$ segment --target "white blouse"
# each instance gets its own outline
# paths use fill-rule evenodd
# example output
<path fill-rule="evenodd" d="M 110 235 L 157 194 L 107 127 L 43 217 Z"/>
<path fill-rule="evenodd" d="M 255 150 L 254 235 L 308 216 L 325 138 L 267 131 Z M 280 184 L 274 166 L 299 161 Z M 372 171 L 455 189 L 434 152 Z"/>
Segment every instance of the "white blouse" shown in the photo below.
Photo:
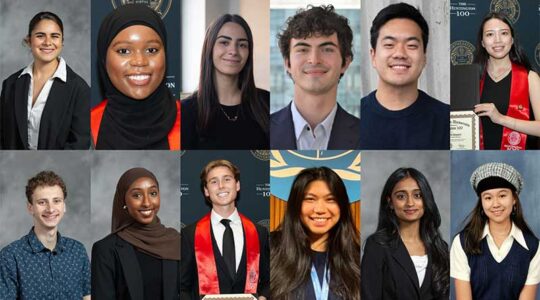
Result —
<path fill-rule="evenodd" d="M 427 267 L 428 263 L 428 255 L 425 255 L 421 256 L 411 256 L 411 258 L 415 267 L 419 282 L 419 286 L 422 286 L 423 280 L 424 280 Z"/>

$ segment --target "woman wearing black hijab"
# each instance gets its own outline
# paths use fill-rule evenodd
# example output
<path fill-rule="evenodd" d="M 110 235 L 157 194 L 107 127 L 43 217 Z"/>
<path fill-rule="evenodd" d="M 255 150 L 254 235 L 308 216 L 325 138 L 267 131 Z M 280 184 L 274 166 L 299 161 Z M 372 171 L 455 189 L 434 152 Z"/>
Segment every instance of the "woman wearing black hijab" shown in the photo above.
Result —
<path fill-rule="evenodd" d="M 98 68 L 104 94 L 106 99 L 91 110 L 91 128 L 93 141 L 96 149 L 168 149 L 175 150 L 180 148 L 180 124 L 179 103 L 175 100 L 165 84 L 167 34 L 164 23 L 156 12 L 144 5 L 134 4 L 119 7 L 108 15 L 102 22 L 98 36 Z"/>
<path fill-rule="evenodd" d="M 113 203 L 111 234 L 93 245 L 91 266 L 92 274 L 92 299 L 104 299 L 179 299 L 179 283 L 180 237 L 178 232 L 161 224 L 157 215 L 160 205 L 159 183 L 151 172 L 143 168 L 134 168 L 125 172 L 120 178 L 117 185 Z"/>

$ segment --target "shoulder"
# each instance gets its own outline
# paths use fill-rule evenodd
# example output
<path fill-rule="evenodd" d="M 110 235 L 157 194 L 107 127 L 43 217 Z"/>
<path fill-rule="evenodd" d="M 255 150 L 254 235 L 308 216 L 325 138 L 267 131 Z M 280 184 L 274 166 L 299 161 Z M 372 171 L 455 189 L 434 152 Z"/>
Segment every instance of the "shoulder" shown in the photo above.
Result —
<path fill-rule="evenodd" d="M 341 107 L 342 106 L 338 104 L 336 115 L 337 120 L 348 119 L 351 121 L 359 122 L 361 120 L 355 116 L 351 114 L 347 111 Z"/>
<path fill-rule="evenodd" d="M 67 248 L 72 251 L 78 252 L 83 251 L 85 254 L 86 252 L 84 245 L 79 241 L 68 237 L 62 236 L 63 242 L 66 247 Z"/>
<path fill-rule="evenodd" d="M 419 100 L 423 101 L 423 106 L 428 109 L 434 112 L 434 113 L 449 114 L 450 112 L 450 105 L 446 104 L 441 101 L 434 98 L 429 95 L 421 90 L 419 90 Z"/>
<path fill-rule="evenodd" d="M 532 70 L 530 70 L 528 74 L 528 79 L 529 85 L 536 86 L 540 86 L 540 77 L 538 73 Z"/>
<path fill-rule="evenodd" d="M 197 91 L 186 98 L 182 100 L 181 99 L 182 109 L 196 109 L 197 107 Z"/>
<path fill-rule="evenodd" d="M 256 89 L 258 98 L 263 101 L 267 103 L 269 103 L 270 99 L 270 92 L 266 90 L 258 88 Z"/>
<path fill-rule="evenodd" d="M 21 69 L 7 77 L 3 82 L 3 86 L 4 85 L 10 84 L 16 81 L 19 77 L 19 76 L 24 69 L 25 68 Z"/>
<path fill-rule="evenodd" d="M 290 115 L 292 119 L 292 117 L 290 107 L 291 107 L 291 103 L 283 108 L 271 114 L 270 117 L 271 121 L 277 124 L 279 124 L 282 120 L 286 118 Z"/>
<path fill-rule="evenodd" d="M 66 64 L 67 79 L 67 83 L 76 86 L 83 88 L 89 89 L 90 88 L 84 79 L 81 77 L 76 73 Z"/>
<path fill-rule="evenodd" d="M 366 106 L 368 106 L 372 104 L 375 99 L 375 96 L 376 90 L 374 90 L 367 95 L 362 98 L 361 97 L 360 103 L 362 108 Z"/>
<path fill-rule="evenodd" d="M 23 236 L 23 237 L 17 240 L 12 242 L 3 248 L 0 252 L 0 256 L 2 259 L 6 259 L 6 258 L 15 256 L 18 252 L 25 251 L 25 245 L 29 245 L 28 244 L 26 237 L 27 236 Z"/>
<path fill-rule="evenodd" d="M 124 241 L 115 234 L 109 234 L 109 235 L 98 241 L 93 244 L 92 251 L 93 253 L 97 251 L 98 252 L 104 252 L 108 250 L 113 249 L 115 248 L 117 243 Z"/>

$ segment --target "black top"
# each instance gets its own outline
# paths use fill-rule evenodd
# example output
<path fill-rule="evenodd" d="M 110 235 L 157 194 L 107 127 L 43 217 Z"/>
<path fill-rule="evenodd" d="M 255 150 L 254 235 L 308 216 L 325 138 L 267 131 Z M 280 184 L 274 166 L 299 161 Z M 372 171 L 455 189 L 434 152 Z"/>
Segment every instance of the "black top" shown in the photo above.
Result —
<path fill-rule="evenodd" d="M 198 114 L 197 101 L 197 95 L 194 94 L 182 101 L 181 116 L 181 148 L 186 150 L 193 149 L 269 149 L 269 138 L 253 117 L 246 112 L 240 113 L 240 105 L 228 106 L 222 105 L 218 112 L 217 117 L 212 120 L 211 128 L 205 136 L 201 136 L 197 129 Z M 268 104 L 270 96 L 269 92 L 261 89 L 257 89 L 258 99 Z M 228 120 L 237 117 L 236 121 Z"/>
<path fill-rule="evenodd" d="M 312 260 L 315 266 L 315 267 L 319 281 L 316 284 L 320 285 L 322 291 L 322 285 L 324 273 L 325 264 L 327 261 L 327 252 L 322 252 L 312 251 Z M 311 276 L 304 285 L 304 293 L 305 299 L 316 299 L 316 298 L 312 281 Z M 328 300 L 341 300 L 341 298 L 336 295 L 330 290 L 328 296 Z M 309 273 L 311 275 L 311 269 Z M 331 274 L 330 279 L 331 281 Z M 330 284 L 330 282 L 327 283 Z"/>
<path fill-rule="evenodd" d="M 142 252 L 135 247 L 135 253 L 141 269 L 143 284 L 144 299 L 150 300 L 153 299 L 162 299 L 162 261 L 159 259 Z"/>
<path fill-rule="evenodd" d="M 507 76 L 498 82 L 494 82 L 490 76 L 486 75 L 485 77 L 483 89 L 480 102 L 483 103 L 493 103 L 497 109 L 501 114 L 506 115 L 508 110 L 510 99 L 510 95 L 512 76 L 511 71 Z M 492 122 L 489 117 L 483 117 L 481 118 L 484 141 L 484 149 L 489 150 L 500 150 L 503 131 L 503 126 Z M 526 149 L 538 149 L 538 138 L 528 135 L 526 145 Z M 534 115 L 531 108 L 530 113 L 530 120 L 534 120 Z M 528 107 L 532 107 L 530 103 Z"/>
<path fill-rule="evenodd" d="M 367 150 L 394 150 L 398 149 L 417 150 L 448 150 L 450 141 L 449 136 L 450 125 L 449 121 L 450 111 L 450 106 L 435 99 L 420 90 L 416 101 L 406 108 L 396 111 L 391 111 L 382 106 L 376 98 L 376 90 L 361 99 L 360 137 L 360 149 Z"/>

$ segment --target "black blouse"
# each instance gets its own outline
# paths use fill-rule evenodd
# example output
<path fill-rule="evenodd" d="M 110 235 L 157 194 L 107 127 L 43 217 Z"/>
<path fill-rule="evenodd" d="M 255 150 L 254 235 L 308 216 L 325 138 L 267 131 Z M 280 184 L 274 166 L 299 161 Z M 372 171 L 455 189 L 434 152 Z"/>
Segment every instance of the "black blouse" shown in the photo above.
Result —
<path fill-rule="evenodd" d="M 143 282 L 144 300 L 159 299 L 163 299 L 162 286 L 163 288 L 162 267 L 162 260 L 158 258 L 154 257 L 142 252 L 135 248 L 136 256 L 140 266 L 142 275 Z"/>

